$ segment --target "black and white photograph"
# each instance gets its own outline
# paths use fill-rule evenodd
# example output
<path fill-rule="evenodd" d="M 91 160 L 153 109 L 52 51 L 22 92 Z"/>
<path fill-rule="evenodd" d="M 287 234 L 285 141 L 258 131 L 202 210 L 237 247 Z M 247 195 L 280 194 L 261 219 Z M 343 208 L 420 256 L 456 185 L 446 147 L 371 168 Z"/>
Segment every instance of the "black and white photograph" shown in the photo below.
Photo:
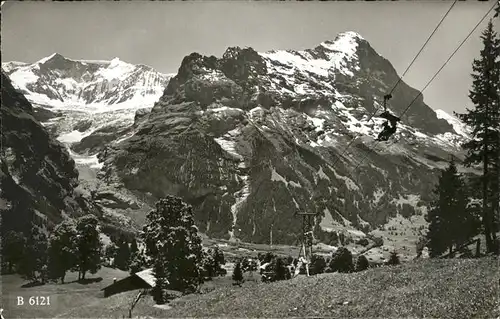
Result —
<path fill-rule="evenodd" d="M 32 1 L 1 1 L 1 35 L 0 270 L 0 318 L 334 318 L 343 319 L 402 318 L 500 318 L 500 0 L 340 1 L 207 0 L 167 1 Z"/>

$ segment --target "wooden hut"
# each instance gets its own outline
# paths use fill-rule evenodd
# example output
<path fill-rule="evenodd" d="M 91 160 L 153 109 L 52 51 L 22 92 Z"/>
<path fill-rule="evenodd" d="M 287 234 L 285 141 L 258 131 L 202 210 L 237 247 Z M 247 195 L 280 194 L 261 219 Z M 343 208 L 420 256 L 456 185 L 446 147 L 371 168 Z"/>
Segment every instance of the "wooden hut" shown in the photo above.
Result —
<path fill-rule="evenodd" d="M 132 290 L 141 289 L 149 289 L 154 287 L 156 279 L 153 274 L 153 269 L 151 268 L 136 273 L 117 281 L 110 285 L 101 289 L 104 291 L 104 297 L 106 297 L 119 293 Z"/>

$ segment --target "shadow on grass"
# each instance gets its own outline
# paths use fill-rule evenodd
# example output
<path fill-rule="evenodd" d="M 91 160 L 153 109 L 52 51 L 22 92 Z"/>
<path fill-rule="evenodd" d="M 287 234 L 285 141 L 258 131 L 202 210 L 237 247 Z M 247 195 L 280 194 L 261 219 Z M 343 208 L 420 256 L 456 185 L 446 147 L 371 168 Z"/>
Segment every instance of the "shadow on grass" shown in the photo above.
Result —
<path fill-rule="evenodd" d="M 35 282 L 30 282 L 22 285 L 21 288 L 29 288 L 39 286 L 45 285 L 45 283 L 43 283 L 40 281 L 33 281 Z"/>
<path fill-rule="evenodd" d="M 85 285 L 95 283 L 100 282 L 104 279 L 102 277 L 98 277 L 96 278 L 89 278 L 77 280 L 70 282 L 72 283 L 76 283 L 74 282 Z"/>

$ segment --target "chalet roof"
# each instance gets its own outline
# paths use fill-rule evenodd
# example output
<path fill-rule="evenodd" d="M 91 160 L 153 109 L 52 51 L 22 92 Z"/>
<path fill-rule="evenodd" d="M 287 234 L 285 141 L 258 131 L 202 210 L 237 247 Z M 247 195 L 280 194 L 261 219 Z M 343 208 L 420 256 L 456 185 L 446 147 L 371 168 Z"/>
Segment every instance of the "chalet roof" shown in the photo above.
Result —
<path fill-rule="evenodd" d="M 155 285 L 156 279 L 154 276 L 153 272 L 153 268 L 151 268 L 135 273 L 136 277 L 137 276 L 143 280 L 152 287 L 156 286 Z"/>
<path fill-rule="evenodd" d="M 150 286 L 153 287 L 155 286 L 156 280 L 153 273 L 153 268 L 149 268 L 136 273 L 127 277 L 121 279 L 113 283 L 106 287 L 101 289 L 102 290 L 103 290 L 125 280 L 127 280 L 132 277 L 136 276 L 138 277 Z M 169 283 L 167 279 L 167 284 Z"/>

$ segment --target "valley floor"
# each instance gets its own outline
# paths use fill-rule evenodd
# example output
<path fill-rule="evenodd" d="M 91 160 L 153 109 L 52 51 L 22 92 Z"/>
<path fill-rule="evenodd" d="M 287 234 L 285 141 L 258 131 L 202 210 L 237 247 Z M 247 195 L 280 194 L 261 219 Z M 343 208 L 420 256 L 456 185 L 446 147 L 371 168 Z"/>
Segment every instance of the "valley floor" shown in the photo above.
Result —
<path fill-rule="evenodd" d="M 324 274 L 311 277 L 300 276 L 291 280 L 267 284 L 259 282 L 257 273 L 240 287 L 233 286 L 229 276 L 206 283 L 203 289 L 205 293 L 185 296 L 173 301 L 166 307 L 156 308 L 151 297 L 143 298 L 134 309 L 134 318 L 157 317 L 161 318 L 212 317 L 240 318 L 245 317 L 263 317 L 267 318 L 286 317 L 373 318 L 431 317 L 436 318 L 495 318 L 500 316 L 498 259 L 491 257 L 479 259 L 423 260 L 392 267 L 373 268 L 363 272 L 350 274 Z M 17 276 L 3 276 L 3 307 L 6 318 L 52 317 L 69 318 L 121 318 L 128 313 L 128 307 L 138 291 L 131 291 L 104 298 L 99 290 L 110 283 L 113 276 L 121 278 L 117 271 L 104 269 L 92 277 L 103 277 L 103 281 L 85 285 L 74 283 L 63 285 L 49 285 L 20 289 L 21 281 Z M 16 307 L 13 302 L 17 295 L 45 295 L 52 295 L 52 307 Z"/>

